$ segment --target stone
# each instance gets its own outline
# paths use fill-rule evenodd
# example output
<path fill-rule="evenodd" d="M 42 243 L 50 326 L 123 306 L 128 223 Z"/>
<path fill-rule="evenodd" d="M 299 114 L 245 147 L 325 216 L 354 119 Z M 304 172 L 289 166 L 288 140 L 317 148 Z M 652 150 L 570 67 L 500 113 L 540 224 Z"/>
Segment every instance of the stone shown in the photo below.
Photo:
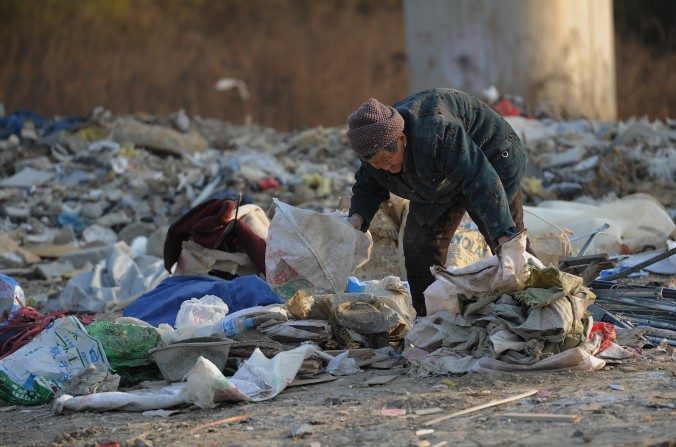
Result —
<path fill-rule="evenodd" d="M 109 245 L 115 244 L 118 240 L 118 236 L 116 232 L 109 228 L 94 224 L 95 225 L 91 225 L 84 229 L 82 235 L 83 239 L 86 243 L 90 243 L 99 241 Z"/>
<path fill-rule="evenodd" d="M 24 266 L 24 261 L 22 257 L 16 253 L 11 251 L 8 251 L 0 253 L 0 269 L 13 268 L 18 268 Z"/>
<path fill-rule="evenodd" d="M 34 186 L 39 186 L 48 182 L 54 177 L 54 174 L 45 170 L 37 170 L 30 167 L 25 167 L 23 170 L 8 178 L 3 179 L 0 183 L 0 187 L 11 188 L 28 188 Z"/>
<path fill-rule="evenodd" d="M 304 437 L 313 433 L 313 427 L 309 424 L 294 424 L 291 429 L 287 437 L 294 438 Z"/>
<path fill-rule="evenodd" d="M 55 261 L 36 265 L 35 270 L 36 274 L 40 276 L 42 279 L 46 279 L 61 278 L 74 271 L 75 269 L 70 262 L 61 262 Z"/>
<path fill-rule="evenodd" d="M 104 210 L 105 204 L 101 202 L 96 202 L 92 203 L 86 203 L 82 205 L 81 215 L 92 220 L 95 220 L 99 218 L 104 214 Z"/>
<path fill-rule="evenodd" d="M 130 219 L 128 215 L 120 210 L 115 212 L 109 213 L 104 215 L 96 221 L 98 224 L 105 227 L 111 227 L 129 223 Z"/>
<path fill-rule="evenodd" d="M 2 214 L 3 214 L 13 220 L 27 220 L 31 215 L 31 209 L 26 206 L 21 206 L 5 205 L 2 209 Z"/>
<path fill-rule="evenodd" d="M 110 249 L 110 246 L 98 246 L 80 250 L 76 246 L 74 251 L 64 254 L 58 257 L 60 262 L 68 262 L 73 265 L 74 268 L 79 269 L 89 263 L 92 265 L 96 265 L 102 260 L 106 259 Z"/>
<path fill-rule="evenodd" d="M 15 172 L 19 173 L 26 168 L 30 168 L 35 170 L 42 171 L 47 170 L 52 167 L 52 164 L 48 157 L 44 156 L 29 158 L 16 161 L 14 165 Z"/>
<path fill-rule="evenodd" d="M 198 133 L 194 131 L 182 133 L 175 130 L 157 126 L 145 124 L 135 120 L 129 119 L 119 119 L 114 124 L 112 130 L 112 139 L 122 144 L 129 144 L 181 156 L 188 154 L 190 155 L 204 151 L 208 145 L 207 141 Z"/>
<path fill-rule="evenodd" d="M 146 254 L 157 257 L 163 258 L 164 244 L 169 226 L 164 226 L 152 232 L 148 238 L 146 249 Z"/>
<path fill-rule="evenodd" d="M 126 225 L 118 234 L 120 240 L 122 240 L 131 246 L 132 242 L 138 237 L 143 236 L 148 236 L 156 229 L 156 225 L 151 224 L 147 223 L 131 223 L 133 224 Z"/>

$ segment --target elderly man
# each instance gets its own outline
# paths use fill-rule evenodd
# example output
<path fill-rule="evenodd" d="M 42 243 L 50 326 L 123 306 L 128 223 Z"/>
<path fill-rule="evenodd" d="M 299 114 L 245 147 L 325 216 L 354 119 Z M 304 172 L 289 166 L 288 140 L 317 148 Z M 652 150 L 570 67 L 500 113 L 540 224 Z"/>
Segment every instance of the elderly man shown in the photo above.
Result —
<path fill-rule="evenodd" d="M 357 229 L 366 231 L 380 204 L 389 198 L 390 192 L 411 201 L 403 238 L 405 263 L 414 305 L 419 315 L 426 315 L 423 291 L 434 281 L 429 267 L 445 264 L 449 243 L 465 212 L 473 219 L 493 252 L 500 244 L 524 229 L 522 199 L 519 184 L 525 170 L 526 156 L 520 140 L 506 121 L 486 104 L 461 91 L 449 89 L 431 89 L 412 95 L 389 108 L 372 97 L 348 117 L 348 137 L 351 147 L 363 163 L 356 173 L 348 221 Z"/>

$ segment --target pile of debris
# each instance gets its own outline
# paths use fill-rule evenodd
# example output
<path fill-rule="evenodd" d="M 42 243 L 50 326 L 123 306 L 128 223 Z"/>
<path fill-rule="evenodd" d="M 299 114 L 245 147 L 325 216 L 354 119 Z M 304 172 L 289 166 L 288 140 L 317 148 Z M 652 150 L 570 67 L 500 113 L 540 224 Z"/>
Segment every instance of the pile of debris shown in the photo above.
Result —
<path fill-rule="evenodd" d="M 316 128 L 287 134 L 256 126 L 237 126 L 178 112 L 166 118 L 146 116 L 118 117 L 98 108 L 89 117 L 46 120 L 27 111 L 0 118 L 0 311 L 0 400 L 33 406 L 55 398 L 54 412 L 121 409 L 141 412 L 191 403 L 208 409 L 223 401 L 258 401 L 273 398 L 287 386 L 326 382 L 369 366 L 401 373 L 409 365 L 426 374 L 573 368 L 596 370 L 608 359 L 620 362 L 638 357 L 644 345 L 676 344 L 673 279 L 676 256 L 673 249 L 674 125 L 637 120 L 627 123 L 563 122 L 509 118 L 531 153 L 531 175 L 523 185 L 536 207 L 526 207 L 526 222 L 537 259 L 525 253 L 525 233 L 504 245 L 501 257 L 491 255 L 474 224 L 467 219 L 452 241 L 447 265 L 434 268 L 437 281 L 426 292 L 429 317 L 416 319 L 400 254 L 409 203 L 394 196 L 382 206 L 367 234 L 355 231 L 345 220 L 346 203 L 359 161 L 348 147 L 345 128 Z M 617 284 L 616 279 L 646 272 L 660 275 L 661 284 L 641 287 Z M 164 379 L 139 391 L 111 392 L 153 379 Z M 624 328 L 636 335 L 625 350 L 618 341 Z M 614 201 L 609 193 L 622 194 L 648 191 L 659 199 L 634 194 Z"/>

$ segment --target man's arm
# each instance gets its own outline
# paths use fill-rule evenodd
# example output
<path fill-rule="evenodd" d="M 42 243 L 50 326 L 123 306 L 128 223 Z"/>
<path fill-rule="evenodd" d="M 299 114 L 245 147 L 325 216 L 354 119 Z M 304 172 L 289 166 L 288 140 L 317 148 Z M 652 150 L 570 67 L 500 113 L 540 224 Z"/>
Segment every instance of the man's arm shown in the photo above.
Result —
<path fill-rule="evenodd" d="M 359 230 L 363 231 L 368 230 L 370 223 L 378 209 L 381 203 L 389 199 L 389 191 L 383 187 L 371 176 L 366 168 L 362 165 L 355 174 L 355 182 L 352 188 L 353 195 L 351 199 L 351 204 L 349 212 L 350 223 L 354 226 L 359 223 L 358 218 L 352 216 L 359 215 L 362 220 Z"/>
<path fill-rule="evenodd" d="M 498 244 L 503 242 L 515 233 L 515 225 L 509 209 L 509 203 L 502 183 L 497 173 L 478 146 L 474 143 L 461 125 L 455 124 L 448 124 L 442 147 L 438 148 L 436 164 L 451 182 L 459 183 L 462 193 L 467 199 L 474 212 L 479 216 L 493 243 Z"/>

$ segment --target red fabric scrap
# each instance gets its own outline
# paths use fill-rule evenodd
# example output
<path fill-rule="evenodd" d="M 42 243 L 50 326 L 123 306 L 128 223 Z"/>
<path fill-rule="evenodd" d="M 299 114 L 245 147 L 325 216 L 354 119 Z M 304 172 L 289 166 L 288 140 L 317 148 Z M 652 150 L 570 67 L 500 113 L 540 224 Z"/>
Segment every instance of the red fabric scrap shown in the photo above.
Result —
<path fill-rule="evenodd" d="M 503 116 L 521 116 L 523 111 L 510 100 L 506 98 L 504 98 L 492 106 L 494 110 Z"/>
<path fill-rule="evenodd" d="M 280 183 L 276 178 L 272 177 L 268 177 L 266 178 L 261 179 L 257 182 L 259 189 L 260 187 L 260 191 L 264 191 L 270 189 L 277 189 L 281 187 Z"/>
<path fill-rule="evenodd" d="M 605 322 L 598 322 L 593 325 L 589 337 L 589 341 L 593 340 L 594 336 L 599 331 L 603 337 L 597 354 L 602 352 L 610 346 L 616 338 L 616 332 L 613 324 Z"/>

